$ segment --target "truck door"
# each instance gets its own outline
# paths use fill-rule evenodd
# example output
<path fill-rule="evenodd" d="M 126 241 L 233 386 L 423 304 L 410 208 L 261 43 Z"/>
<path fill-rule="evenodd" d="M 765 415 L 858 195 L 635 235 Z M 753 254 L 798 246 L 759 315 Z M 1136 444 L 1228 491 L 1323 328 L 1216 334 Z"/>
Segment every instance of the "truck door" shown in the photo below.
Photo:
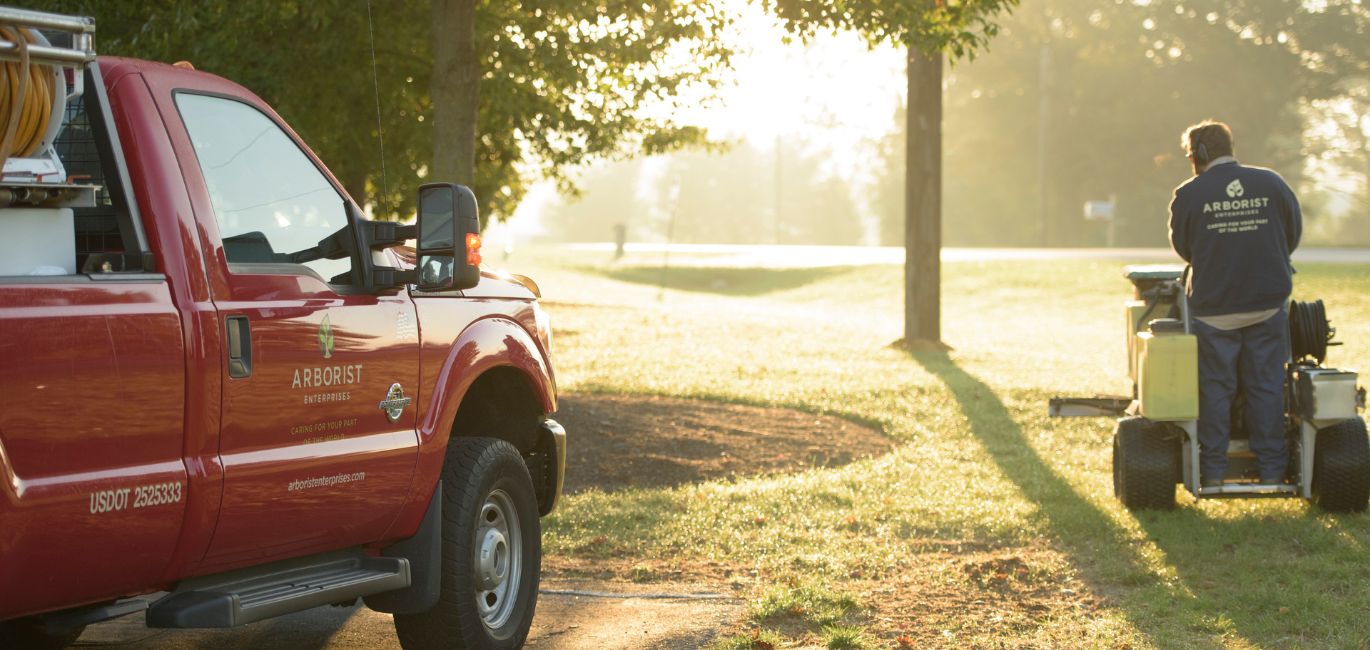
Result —
<path fill-rule="evenodd" d="M 361 544 L 378 539 L 389 526 L 409 487 L 416 458 L 416 409 L 408 403 L 418 392 L 418 330 L 413 303 L 404 291 L 383 295 L 353 288 L 353 260 L 317 258 L 321 241 L 333 236 L 349 236 L 357 218 L 333 180 L 272 114 L 244 99 L 178 88 L 169 98 L 176 115 L 165 117 L 173 139 L 189 146 L 180 163 L 196 208 L 196 220 L 219 254 L 209 262 L 215 301 L 227 336 L 220 450 L 225 473 L 222 508 L 207 557 L 208 569 Z"/>
<path fill-rule="evenodd" d="M 192 489 L 183 461 L 187 375 L 182 326 L 168 275 L 149 272 L 99 272 L 80 274 L 0 277 L 0 619 L 118 597 L 153 584 L 166 568 L 177 542 Z M 144 242 L 135 234 L 138 212 L 131 210 L 113 162 L 104 143 L 107 111 L 86 110 L 103 102 L 103 85 L 92 75 L 83 99 L 73 101 L 57 147 L 69 173 L 103 187 L 94 206 L 69 209 L 65 229 L 79 271 L 88 258 L 144 252 Z M 59 209 L 34 209 L 0 208 L 0 236 L 12 244 L 34 248 L 61 258 L 60 247 L 19 227 L 17 214 L 57 222 Z"/>

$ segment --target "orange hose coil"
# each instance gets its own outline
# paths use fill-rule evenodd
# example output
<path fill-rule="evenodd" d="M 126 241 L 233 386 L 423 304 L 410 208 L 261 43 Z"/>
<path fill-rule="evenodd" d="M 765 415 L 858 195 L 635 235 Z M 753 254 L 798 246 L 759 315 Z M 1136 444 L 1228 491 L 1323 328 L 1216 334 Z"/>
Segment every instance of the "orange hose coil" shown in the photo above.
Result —
<path fill-rule="evenodd" d="M 36 153 L 48 128 L 52 110 L 54 77 L 51 66 L 29 63 L 28 45 L 39 42 L 31 30 L 0 26 L 0 38 L 18 45 L 20 62 L 7 61 L 0 63 L 0 126 L 3 130 L 3 136 L 0 140 L 0 161 L 7 160 L 10 156 L 29 157 Z"/>

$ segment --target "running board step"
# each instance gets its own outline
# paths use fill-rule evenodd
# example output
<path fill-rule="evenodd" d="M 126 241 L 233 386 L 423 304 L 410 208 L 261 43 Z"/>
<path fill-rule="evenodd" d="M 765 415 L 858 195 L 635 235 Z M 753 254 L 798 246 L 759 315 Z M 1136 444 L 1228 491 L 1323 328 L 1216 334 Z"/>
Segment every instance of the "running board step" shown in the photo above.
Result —
<path fill-rule="evenodd" d="M 1287 498 L 1299 496 L 1299 486 L 1287 484 L 1229 483 L 1221 486 L 1207 487 L 1202 487 L 1199 492 L 1200 498 L 1224 498 L 1237 497 L 1250 498 L 1254 497 Z"/>
<path fill-rule="evenodd" d="M 411 581 L 409 561 L 401 558 L 374 557 L 345 553 L 320 556 L 222 574 L 185 582 L 171 593 L 155 602 L 147 609 L 147 626 L 153 628 L 213 628 L 232 627 L 333 603 L 349 602 L 359 597 L 407 587 Z"/>

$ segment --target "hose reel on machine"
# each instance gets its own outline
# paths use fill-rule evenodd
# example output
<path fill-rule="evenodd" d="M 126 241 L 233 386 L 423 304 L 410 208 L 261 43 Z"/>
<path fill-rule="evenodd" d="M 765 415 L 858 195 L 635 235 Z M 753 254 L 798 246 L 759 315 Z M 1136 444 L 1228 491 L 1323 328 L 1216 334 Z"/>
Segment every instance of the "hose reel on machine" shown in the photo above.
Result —
<path fill-rule="evenodd" d="M 1326 360 L 1328 347 L 1342 344 L 1333 340 L 1337 330 L 1332 327 L 1327 317 L 1324 303 L 1321 299 L 1310 302 L 1291 301 L 1289 308 L 1290 347 L 1292 360 L 1297 363 L 1321 366 Z"/>

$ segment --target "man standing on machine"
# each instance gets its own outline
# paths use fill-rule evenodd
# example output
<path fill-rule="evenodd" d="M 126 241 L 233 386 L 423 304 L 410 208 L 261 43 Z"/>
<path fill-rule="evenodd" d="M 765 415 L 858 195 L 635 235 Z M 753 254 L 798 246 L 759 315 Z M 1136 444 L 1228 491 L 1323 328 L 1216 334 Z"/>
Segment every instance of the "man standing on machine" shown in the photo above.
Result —
<path fill-rule="evenodd" d="M 1176 189 L 1170 208 L 1170 241 L 1175 251 L 1192 267 L 1186 294 L 1198 345 L 1200 409 L 1198 428 L 1202 487 L 1221 486 L 1225 475 L 1235 396 L 1240 386 L 1245 400 L 1245 426 L 1263 485 L 1284 483 L 1289 458 L 1285 440 L 1284 399 L 1284 369 L 1289 356 L 1287 305 L 1292 288 L 1291 254 L 1300 240 L 1302 221 L 1298 200 L 1284 180 L 1270 169 L 1242 166 L 1234 157 L 1232 132 L 1225 123 L 1208 120 L 1187 128 L 1181 141 L 1196 174 Z"/>

